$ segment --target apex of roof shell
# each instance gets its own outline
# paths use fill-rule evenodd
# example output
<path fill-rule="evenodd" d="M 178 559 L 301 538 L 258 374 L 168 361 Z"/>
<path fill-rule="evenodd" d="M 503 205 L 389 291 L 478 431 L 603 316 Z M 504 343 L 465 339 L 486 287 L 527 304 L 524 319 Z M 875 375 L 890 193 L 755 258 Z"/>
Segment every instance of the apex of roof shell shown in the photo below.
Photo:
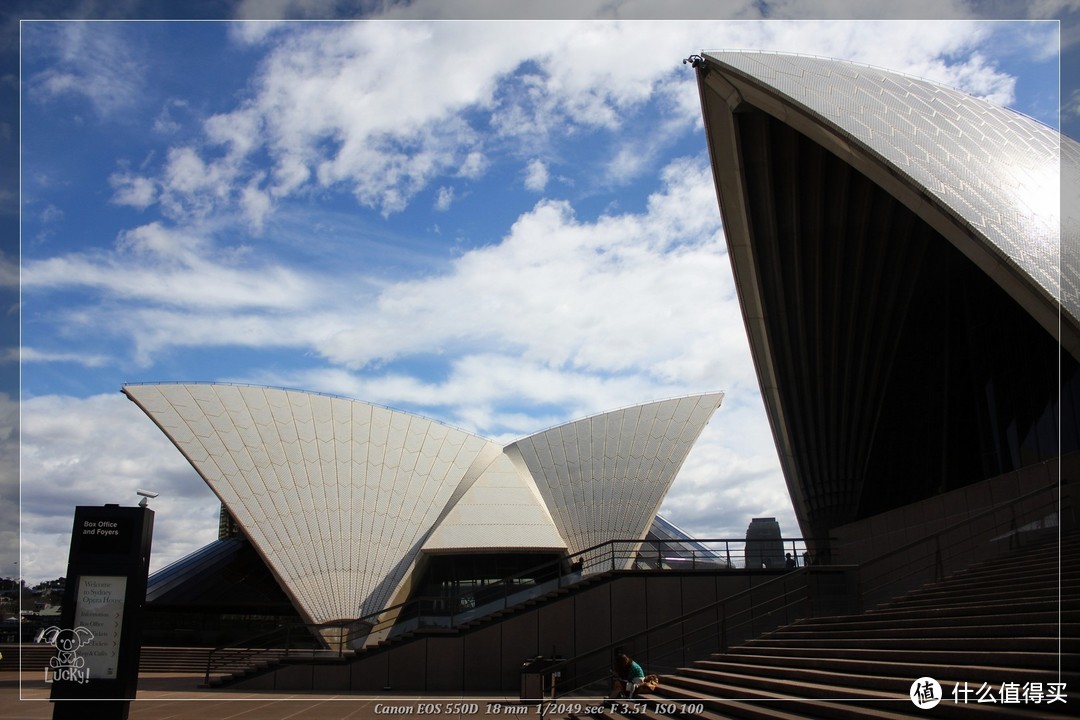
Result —
<path fill-rule="evenodd" d="M 699 72 L 716 69 L 729 79 L 738 79 L 742 87 L 725 86 L 730 105 L 742 100 L 748 91 L 762 93 L 755 103 L 770 113 L 786 116 L 801 113 L 883 160 L 891 170 L 934 199 L 960 223 L 983 240 L 1002 263 L 1016 266 L 1052 304 L 1060 303 L 1065 321 L 1080 329 L 1080 198 L 1062 198 L 1062 191 L 1076 195 L 1080 190 L 1080 143 L 1025 115 L 931 81 L 843 60 L 767 52 L 719 51 L 705 53 Z"/>

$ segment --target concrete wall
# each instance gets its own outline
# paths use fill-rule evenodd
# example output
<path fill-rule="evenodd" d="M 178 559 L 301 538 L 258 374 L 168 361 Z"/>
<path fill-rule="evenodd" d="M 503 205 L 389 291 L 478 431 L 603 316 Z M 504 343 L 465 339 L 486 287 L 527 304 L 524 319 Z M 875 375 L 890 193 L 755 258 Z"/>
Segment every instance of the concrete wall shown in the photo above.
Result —
<path fill-rule="evenodd" d="M 1039 532 L 1015 532 L 1032 523 L 1055 526 L 1059 522 L 1068 527 L 1076 522 L 1076 499 L 1072 496 L 1080 486 L 1080 453 L 1074 453 L 1052 461 L 1040 463 L 854 523 L 834 528 L 831 534 L 833 563 L 860 566 L 860 590 L 866 607 L 871 607 L 908 590 L 933 581 L 970 565 L 1009 551 L 1019 543 L 1042 539 Z M 1032 493 L 1036 495 L 1020 501 L 1014 499 Z"/>
<path fill-rule="evenodd" d="M 788 573 L 780 570 L 677 571 L 622 571 L 611 580 L 541 605 L 496 623 L 464 634 L 428 635 L 381 652 L 373 652 L 349 664 L 326 666 L 294 665 L 234 686 L 238 688 L 295 691 L 309 689 L 346 692 L 431 692 L 488 691 L 516 693 L 520 687 L 522 662 L 536 656 L 572 658 L 597 651 L 578 668 L 568 668 L 565 679 L 570 684 L 587 670 L 606 669 L 610 660 L 610 644 L 619 642 L 650 672 L 660 672 L 718 649 L 722 638 L 715 610 L 649 633 L 646 637 L 633 637 L 643 631 L 779 577 L 786 578 L 770 589 L 772 594 L 786 591 L 796 604 L 783 609 L 763 593 L 731 605 L 730 612 L 742 611 L 743 625 L 732 623 L 724 629 L 731 640 L 745 639 L 813 612 L 806 600 L 808 578 L 817 585 L 846 582 L 828 578 L 845 575 L 845 571 L 828 568 L 811 568 L 809 572 Z"/>

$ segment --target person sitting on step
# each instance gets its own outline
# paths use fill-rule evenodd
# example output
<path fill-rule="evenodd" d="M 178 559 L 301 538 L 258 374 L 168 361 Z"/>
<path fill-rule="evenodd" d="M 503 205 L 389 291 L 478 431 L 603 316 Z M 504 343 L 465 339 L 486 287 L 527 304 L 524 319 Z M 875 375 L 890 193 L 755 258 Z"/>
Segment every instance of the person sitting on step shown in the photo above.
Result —
<path fill-rule="evenodd" d="M 632 698 L 635 692 L 644 680 L 644 673 L 640 665 L 623 652 L 615 657 L 613 680 L 614 684 L 613 693 L 614 698 Z"/>

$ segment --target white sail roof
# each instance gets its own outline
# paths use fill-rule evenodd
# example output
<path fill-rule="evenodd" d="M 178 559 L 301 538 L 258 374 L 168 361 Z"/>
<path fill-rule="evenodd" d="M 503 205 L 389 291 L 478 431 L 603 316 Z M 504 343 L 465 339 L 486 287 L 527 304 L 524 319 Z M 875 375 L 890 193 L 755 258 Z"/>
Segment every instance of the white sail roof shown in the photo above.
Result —
<path fill-rule="evenodd" d="M 314 623 L 355 617 L 384 608 L 409 569 L 402 559 L 412 556 L 474 460 L 490 441 L 418 416 L 348 399 L 289 390 L 216 384 L 127 385 L 124 391 L 163 429 L 225 505 L 305 616 Z"/>
<path fill-rule="evenodd" d="M 1080 164 L 1080 144 L 1027 116 L 931 81 L 846 61 L 780 53 L 725 51 L 703 53 L 729 72 L 743 76 L 751 84 L 739 87 L 739 93 L 762 91 L 753 102 L 809 133 L 828 126 L 838 139 L 829 146 L 835 152 L 854 156 L 852 162 L 880 183 L 889 176 L 904 178 L 907 185 L 935 199 L 933 205 L 952 215 L 950 220 L 984 242 L 960 248 L 1023 303 L 1027 292 L 1039 295 L 1044 310 L 1036 316 L 1056 336 L 1058 302 L 1070 327 L 1080 325 L 1080 204 L 1062 196 L 1062 179 L 1075 180 Z M 859 156 L 879 158 L 884 175 L 860 161 Z M 932 214 L 915 195 L 906 199 L 921 212 Z M 801 125 L 790 108 L 804 111 L 811 122 Z M 1015 278 L 1027 289 L 1018 293 Z M 1071 338 L 1061 340 L 1075 351 Z M 1076 187 L 1064 187 L 1075 196 Z"/>
<path fill-rule="evenodd" d="M 678 468 L 722 398 L 720 393 L 648 404 L 571 423 L 503 448 L 491 441 L 416 415 L 345 398 L 292 390 L 223 384 L 134 384 L 122 389 L 165 433 L 212 488 L 308 621 L 318 623 L 357 618 L 386 608 L 406 586 L 420 552 L 565 551 L 615 537 L 643 538 Z M 535 460 L 545 452 L 555 463 Z"/>
<path fill-rule="evenodd" d="M 722 400 L 723 393 L 717 393 L 655 402 L 622 409 L 559 426 L 517 441 L 507 448 L 509 455 L 519 457 L 531 474 L 571 552 L 577 552 L 615 538 L 642 538 L 647 531 L 686 456 Z"/>

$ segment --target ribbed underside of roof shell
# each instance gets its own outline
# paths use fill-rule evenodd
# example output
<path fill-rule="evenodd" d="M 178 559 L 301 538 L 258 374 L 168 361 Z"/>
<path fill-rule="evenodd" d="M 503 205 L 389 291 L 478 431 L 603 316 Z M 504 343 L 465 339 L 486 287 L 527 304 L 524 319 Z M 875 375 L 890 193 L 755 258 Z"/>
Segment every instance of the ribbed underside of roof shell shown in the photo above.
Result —
<path fill-rule="evenodd" d="M 490 441 L 418 416 L 349 399 L 290 390 L 219 384 L 126 385 L 122 390 L 164 431 L 218 496 L 304 617 L 314 623 L 354 619 L 382 610 L 402 598 L 421 552 L 558 551 L 616 538 L 643 537 L 679 467 L 722 398 L 722 393 L 663 401 L 595 416 L 520 441 L 505 449 Z M 566 481 L 558 493 L 551 493 L 547 475 L 533 475 L 517 449 L 522 444 L 531 449 L 546 447 L 551 460 L 536 467 Z M 572 444 L 574 452 L 550 449 L 557 436 L 559 449 Z"/>

